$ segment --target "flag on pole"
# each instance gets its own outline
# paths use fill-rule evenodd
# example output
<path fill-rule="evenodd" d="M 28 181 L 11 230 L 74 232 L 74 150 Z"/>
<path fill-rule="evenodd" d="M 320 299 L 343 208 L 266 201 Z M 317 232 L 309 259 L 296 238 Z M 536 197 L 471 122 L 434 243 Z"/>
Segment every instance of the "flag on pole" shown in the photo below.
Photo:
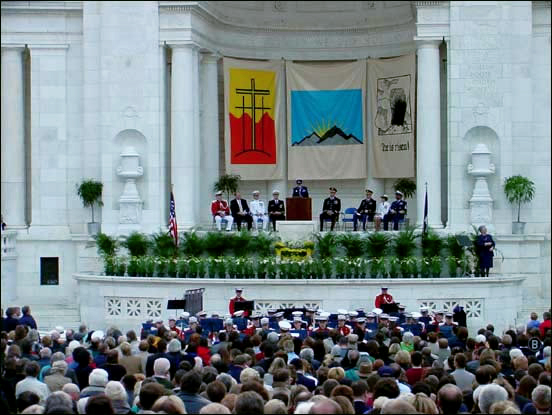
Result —
<path fill-rule="evenodd" d="M 168 227 L 168 233 L 174 238 L 176 247 L 178 244 L 178 234 L 176 217 L 175 208 L 175 204 L 173 192 L 171 190 L 170 199 L 170 215 Z"/>
<path fill-rule="evenodd" d="M 427 182 L 426 184 L 425 193 L 424 210 L 423 229 L 423 234 L 426 234 L 428 226 L 428 199 L 427 186 Z"/>

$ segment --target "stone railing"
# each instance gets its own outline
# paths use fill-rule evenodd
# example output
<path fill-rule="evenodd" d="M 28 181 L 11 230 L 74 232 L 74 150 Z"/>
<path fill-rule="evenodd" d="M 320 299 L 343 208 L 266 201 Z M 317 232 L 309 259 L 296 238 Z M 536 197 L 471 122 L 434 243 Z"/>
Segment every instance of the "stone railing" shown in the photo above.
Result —
<path fill-rule="evenodd" d="M 1 250 L 2 260 L 6 257 L 16 257 L 16 243 L 17 231 L 10 231 L 4 230 L 1 234 Z"/>

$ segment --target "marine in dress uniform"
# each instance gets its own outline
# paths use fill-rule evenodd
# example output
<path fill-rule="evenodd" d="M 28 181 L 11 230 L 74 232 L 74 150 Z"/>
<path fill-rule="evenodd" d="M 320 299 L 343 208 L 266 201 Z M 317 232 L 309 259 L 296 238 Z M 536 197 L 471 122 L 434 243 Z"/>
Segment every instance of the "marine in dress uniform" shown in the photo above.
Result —
<path fill-rule="evenodd" d="M 359 340 L 360 341 L 364 340 L 366 333 L 366 318 L 364 317 L 360 317 L 356 319 L 356 324 L 353 330 L 353 334 L 355 334 L 358 336 Z"/>
<path fill-rule="evenodd" d="M 348 318 L 344 315 L 338 315 L 338 324 L 336 328 L 336 329 L 341 335 L 342 336 L 348 336 L 351 332 L 351 328 L 349 325 L 345 324 Z"/>
<path fill-rule="evenodd" d="M 308 189 L 307 187 L 302 185 L 302 179 L 298 178 L 296 181 L 297 186 L 293 188 L 292 198 L 293 197 L 301 197 L 305 198 L 309 197 Z"/>
<path fill-rule="evenodd" d="M 324 219 L 331 219 L 331 231 L 333 231 L 335 226 L 336 221 L 338 220 L 341 209 L 341 203 L 340 199 L 335 196 L 337 192 L 336 187 L 330 187 L 330 197 L 325 199 L 323 203 L 323 207 L 322 212 L 320 215 L 320 232 L 324 231 L 323 230 Z"/>
<path fill-rule="evenodd" d="M 258 220 L 261 219 L 262 221 L 263 230 L 266 230 L 268 223 L 268 218 L 265 207 L 265 202 L 259 199 L 261 193 L 257 190 L 252 193 L 254 198 L 249 204 L 255 230 L 258 230 Z"/>
<path fill-rule="evenodd" d="M 268 202 L 268 213 L 269 219 L 273 227 L 273 231 L 276 231 L 276 220 L 285 220 L 285 206 L 283 201 L 279 199 L 279 191 L 275 189 L 272 193 L 274 198 Z"/>
<path fill-rule="evenodd" d="M 393 297 L 387 292 L 388 288 L 386 287 L 381 287 L 381 294 L 377 295 L 375 299 L 375 307 L 381 309 L 383 304 L 394 304 Z"/>
<path fill-rule="evenodd" d="M 393 201 L 389 209 L 389 212 L 385 215 L 383 220 L 384 224 L 384 230 L 388 230 L 388 225 L 391 220 L 393 223 L 393 230 L 398 230 L 399 222 L 403 220 L 406 214 L 407 210 L 407 202 L 402 199 L 403 193 L 399 191 L 394 192 L 397 200 Z"/>
<path fill-rule="evenodd" d="M 230 315 L 233 315 L 235 311 L 235 303 L 238 302 L 242 302 L 247 301 L 246 299 L 242 297 L 243 288 L 236 288 L 235 290 L 236 296 L 230 299 L 229 305 L 229 309 Z"/>
<path fill-rule="evenodd" d="M 218 230 L 220 231 L 222 222 L 223 219 L 227 221 L 227 226 L 226 230 L 229 231 L 231 230 L 234 219 L 230 214 L 230 209 L 227 201 L 222 200 L 222 192 L 220 191 L 215 194 L 216 200 L 212 201 L 211 207 L 211 211 L 215 221 Z"/>
<path fill-rule="evenodd" d="M 376 209 L 377 205 L 376 201 L 372 198 L 373 192 L 369 189 L 365 189 L 366 197 L 361 202 L 359 207 L 355 213 L 353 217 L 353 223 L 354 231 L 357 231 L 357 226 L 359 218 L 363 225 L 363 230 L 366 231 L 366 221 L 373 222 Z"/>
<path fill-rule="evenodd" d="M 317 333 L 321 333 L 323 338 L 324 338 L 328 337 L 330 333 L 330 329 L 327 327 L 328 317 L 329 316 L 324 315 L 320 315 L 315 317 L 315 321 L 319 324 L 312 331 L 312 336 L 314 337 Z"/>
<path fill-rule="evenodd" d="M 491 235 L 487 233 L 487 229 L 483 224 L 479 228 L 480 235 L 478 235 L 476 243 L 477 247 L 477 251 L 479 259 L 479 264 L 481 272 L 481 276 L 485 277 L 489 277 L 489 271 L 493 266 L 493 260 L 495 243 Z"/>
<path fill-rule="evenodd" d="M 251 230 L 253 219 L 246 200 L 241 198 L 241 194 L 239 192 L 235 192 L 235 198 L 230 203 L 230 209 L 236 223 L 238 231 L 242 230 L 241 229 L 241 224 L 244 220 L 247 224 L 248 230 Z"/>

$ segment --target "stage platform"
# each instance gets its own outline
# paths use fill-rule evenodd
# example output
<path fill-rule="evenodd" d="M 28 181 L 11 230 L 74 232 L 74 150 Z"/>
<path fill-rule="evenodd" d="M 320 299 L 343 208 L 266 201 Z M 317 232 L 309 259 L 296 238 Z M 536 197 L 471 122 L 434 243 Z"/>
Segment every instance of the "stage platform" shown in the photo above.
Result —
<path fill-rule="evenodd" d="M 515 324 L 518 312 L 522 307 L 521 287 L 528 275 L 510 277 L 492 276 L 488 278 L 365 279 L 288 280 L 244 279 L 111 277 L 85 274 L 73 274 L 77 283 L 81 320 L 90 327 L 103 328 L 114 325 L 122 329 L 137 329 L 144 320 L 161 317 L 165 320 L 181 311 L 166 310 L 167 300 L 183 298 L 186 289 L 205 288 L 203 299 L 203 308 L 210 312 L 228 313 L 228 300 L 235 295 L 234 288 L 238 286 L 244 289 L 243 295 L 246 299 L 255 301 L 256 309 L 264 311 L 268 308 L 290 307 L 309 305 L 331 312 L 341 308 L 352 310 L 361 307 L 368 311 L 374 308 L 374 300 L 382 285 L 386 285 L 396 301 L 406 305 L 408 311 L 418 310 L 422 304 L 433 310 L 451 311 L 457 304 L 464 306 L 468 316 L 468 324 L 471 333 L 491 321 L 497 329 L 497 333 Z"/>

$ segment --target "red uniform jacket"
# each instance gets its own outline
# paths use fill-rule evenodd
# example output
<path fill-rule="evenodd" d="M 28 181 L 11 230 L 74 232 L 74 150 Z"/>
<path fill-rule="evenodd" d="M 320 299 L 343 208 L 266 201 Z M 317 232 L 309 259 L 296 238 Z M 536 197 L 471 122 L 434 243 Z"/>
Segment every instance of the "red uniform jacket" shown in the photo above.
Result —
<path fill-rule="evenodd" d="M 235 311 L 235 307 L 234 305 L 236 301 L 240 302 L 247 301 L 245 298 L 241 297 L 234 297 L 230 300 L 229 307 L 229 311 L 232 316 Z M 244 312 L 244 317 L 246 313 L 247 315 L 247 312 Z"/>
<path fill-rule="evenodd" d="M 211 211 L 213 216 L 217 215 L 219 211 L 224 211 L 226 215 L 230 215 L 230 211 L 228 203 L 224 200 L 218 201 L 219 200 L 214 200 L 211 205 Z"/>
<path fill-rule="evenodd" d="M 381 308 L 381 305 L 384 304 L 392 304 L 393 302 L 393 297 L 389 294 L 381 294 L 375 297 L 375 307 L 377 308 Z"/>

